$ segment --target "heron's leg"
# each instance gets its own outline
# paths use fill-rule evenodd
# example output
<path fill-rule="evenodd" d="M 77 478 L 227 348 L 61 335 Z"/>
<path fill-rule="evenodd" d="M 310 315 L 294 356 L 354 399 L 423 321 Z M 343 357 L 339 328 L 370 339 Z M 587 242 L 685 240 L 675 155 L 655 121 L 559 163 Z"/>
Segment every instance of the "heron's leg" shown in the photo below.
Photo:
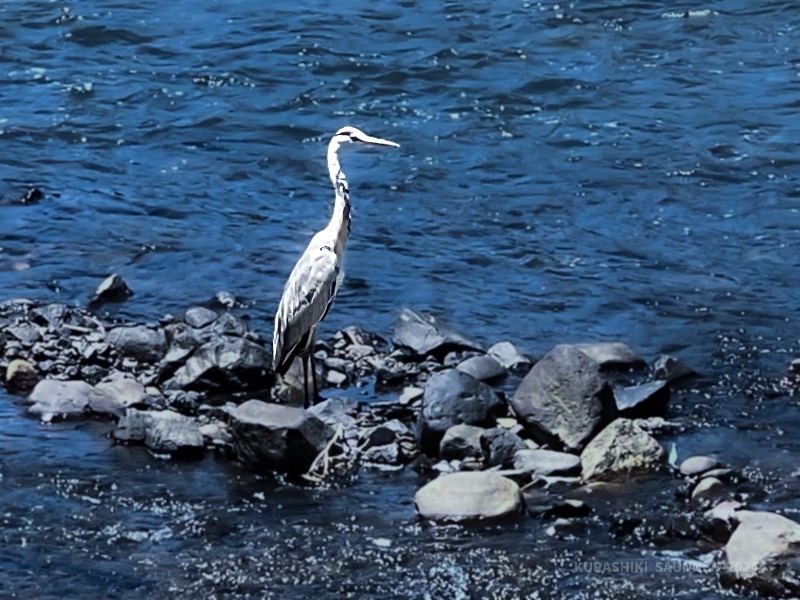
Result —
<path fill-rule="evenodd" d="M 307 409 L 309 408 L 309 400 L 308 377 L 308 367 L 309 357 L 303 354 L 301 357 L 303 367 L 304 377 L 304 408 Z"/>
<path fill-rule="evenodd" d="M 323 400 L 318 391 L 317 377 L 316 368 L 315 358 L 312 353 L 310 357 L 311 365 L 312 376 L 313 386 L 313 390 L 314 398 L 313 403 L 316 404 Z"/>

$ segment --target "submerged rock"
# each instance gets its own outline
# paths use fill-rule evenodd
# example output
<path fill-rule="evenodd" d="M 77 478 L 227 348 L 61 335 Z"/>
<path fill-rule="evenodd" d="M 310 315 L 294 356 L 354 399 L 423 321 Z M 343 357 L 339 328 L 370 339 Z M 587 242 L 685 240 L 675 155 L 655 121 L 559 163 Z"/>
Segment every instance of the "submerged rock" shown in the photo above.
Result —
<path fill-rule="evenodd" d="M 490 424 L 492 412 L 502 404 L 496 393 L 486 384 L 470 376 L 455 369 L 451 369 L 432 374 L 425 387 L 422 406 L 419 417 L 417 435 L 424 453 L 431 455 L 436 453 L 445 431 L 454 425 L 465 424 L 483 426 Z"/>
<path fill-rule="evenodd" d="M 393 337 L 393 341 L 396 345 L 411 349 L 417 355 L 423 357 L 430 354 L 441 357 L 453 350 L 480 350 L 478 345 L 432 315 L 423 315 L 405 307 L 399 314 L 397 323 Z"/>
<path fill-rule="evenodd" d="M 533 439 L 538 442 L 571 450 L 578 450 L 584 447 L 594 433 L 608 421 L 614 410 L 613 401 L 608 390 L 606 378 L 600 371 L 600 365 L 583 351 L 572 345 L 558 345 L 533 367 L 522 381 L 511 400 L 512 407 Z"/>
<path fill-rule="evenodd" d="M 461 472 L 441 476 L 422 487 L 415 496 L 416 509 L 421 516 L 436 521 L 460 522 L 464 521 L 494 519 L 519 514 L 522 507 L 522 500 L 518 485 L 514 481 L 492 472 Z"/>
<path fill-rule="evenodd" d="M 39 416 L 44 421 L 49 421 L 56 417 L 64 418 L 84 415 L 89 403 L 89 396 L 92 390 L 92 385 L 82 381 L 65 381 L 46 379 L 39 382 L 32 391 L 27 400 L 32 404 L 28 411 Z"/>
<path fill-rule="evenodd" d="M 726 560 L 729 568 L 721 572 L 720 579 L 723 585 L 732 586 L 738 584 L 765 595 L 774 596 L 797 596 L 800 592 L 800 524 L 790 519 L 774 513 L 741 510 L 735 513 L 740 523 L 730 538 L 724 549 Z"/>
<path fill-rule="evenodd" d="M 334 432 L 319 418 L 311 412 L 295 407 L 267 403 L 257 400 L 250 400 L 230 410 L 231 424 L 231 432 L 234 438 L 234 452 L 238 459 L 252 467 L 283 472 L 300 474 L 306 472 Z"/>
<path fill-rule="evenodd" d="M 620 418 L 616 420 L 600 432 L 586 447 L 581 454 L 582 476 L 585 481 L 596 479 L 606 479 L 633 471 L 652 469 L 662 463 L 665 456 L 664 450 L 656 440 L 632 421 Z"/>
<path fill-rule="evenodd" d="M 184 317 L 184 322 L 194 328 L 202 328 L 212 323 L 220 316 L 214 311 L 205 307 L 197 306 L 186 310 Z"/>
<path fill-rule="evenodd" d="M 117 274 L 112 274 L 102 281 L 96 289 L 90 301 L 91 304 L 99 304 L 105 302 L 119 302 L 124 300 L 133 293 L 121 276 Z"/>

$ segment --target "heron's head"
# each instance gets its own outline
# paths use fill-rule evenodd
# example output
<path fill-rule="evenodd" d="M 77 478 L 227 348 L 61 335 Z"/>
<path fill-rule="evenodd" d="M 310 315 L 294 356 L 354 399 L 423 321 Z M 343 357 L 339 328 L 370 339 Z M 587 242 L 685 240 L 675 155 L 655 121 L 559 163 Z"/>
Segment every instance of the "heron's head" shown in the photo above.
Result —
<path fill-rule="evenodd" d="M 349 126 L 345 126 L 336 132 L 331 141 L 331 145 L 339 145 L 347 143 L 373 145 L 399 147 L 398 143 L 370 136 L 355 127 Z"/>

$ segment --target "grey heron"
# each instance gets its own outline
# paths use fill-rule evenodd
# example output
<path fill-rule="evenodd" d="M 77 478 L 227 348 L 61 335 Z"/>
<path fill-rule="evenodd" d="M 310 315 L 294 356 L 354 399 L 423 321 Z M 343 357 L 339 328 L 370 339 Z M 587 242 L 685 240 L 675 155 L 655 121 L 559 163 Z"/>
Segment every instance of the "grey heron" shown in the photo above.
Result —
<path fill-rule="evenodd" d="M 302 360 L 304 375 L 305 408 L 309 408 L 308 372 L 310 363 L 313 381 L 314 403 L 319 399 L 314 356 L 317 325 L 324 319 L 341 284 L 344 275 L 343 264 L 346 244 L 350 231 L 350 211 L 348 183 L 340 166 L 338 152 L 345 143 L 398 147 L 396 143 L 368 135 L 356 128 L 347 126 L 337 131 L 328 144 L 327 159 L 329 175 L 335 191 L 333 215 L 325 228 L 314 235 L 309 244 L 292 271 L 286 283 L 275 319 L 273 342 L 273 366 L 276 372 L 284 376 L 297 356 Z"/>

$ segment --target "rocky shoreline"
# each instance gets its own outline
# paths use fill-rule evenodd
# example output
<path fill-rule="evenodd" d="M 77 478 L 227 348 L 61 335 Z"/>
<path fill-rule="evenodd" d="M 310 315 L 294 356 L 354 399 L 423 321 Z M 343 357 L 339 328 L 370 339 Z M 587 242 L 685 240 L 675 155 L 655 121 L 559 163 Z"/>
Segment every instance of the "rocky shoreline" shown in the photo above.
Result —
<path fill-rule="evenodd" d="M 778 514 L 749 510 L 743 476 L 709 455 L 678 459 L 674 449 L 665 449 L 658 437 L 677 426 L 665 419 L 672 387 L 697 374 L 673 357 L 661 356 L 651 365 L 622 343 L 558 345 L 536 362 L 505 340 L 486 348 L 431 316 L 404 309 L 390 340 L 350 326 L 316 347 L 326 401 L 306 411 L 302 409 L 302 386 L 294 369 L 283 382 L 275 378 L 264 341 L 233 309 L 225 296 L 217 305 L 192 307 L 182 314 L 148 325 L 102 320 L 89 310 L 58 304 L 38 304 L 22 299 L 0 303 L 0 343 L 5 386 L 25 403 L 28 412 L 42 421 L 91 418 L 107 420 L 116 443 L 143 444 L 153 453 L 171 459 L 198 459 L 209 451 L 236 460 L 253 470 L 275 472 L 315 485 L 331 485 L 362 468 L 397 470 L 410 466 L 430 475 L 430 482 L 417 491 L 415 502 L 420 517 L 437 523 L 532 517 L 552 521 L 553 531 L 573 529 L 592 513 L 591 493 L 646 472 L 660 474 L 690 515 L 691 528 L 725 586 L 754 590 L 771 596 L 800 593 L 795 548 L 800 536 L 800 524 Z M 390 400 L 366 402 L 336 392 L 336 388 L 371 388 Z M 124 284 L 110 278 L 96 293 L 97 302 L 125 294 Z M 505 382 L 520 380 L 511 394 Z"/>

